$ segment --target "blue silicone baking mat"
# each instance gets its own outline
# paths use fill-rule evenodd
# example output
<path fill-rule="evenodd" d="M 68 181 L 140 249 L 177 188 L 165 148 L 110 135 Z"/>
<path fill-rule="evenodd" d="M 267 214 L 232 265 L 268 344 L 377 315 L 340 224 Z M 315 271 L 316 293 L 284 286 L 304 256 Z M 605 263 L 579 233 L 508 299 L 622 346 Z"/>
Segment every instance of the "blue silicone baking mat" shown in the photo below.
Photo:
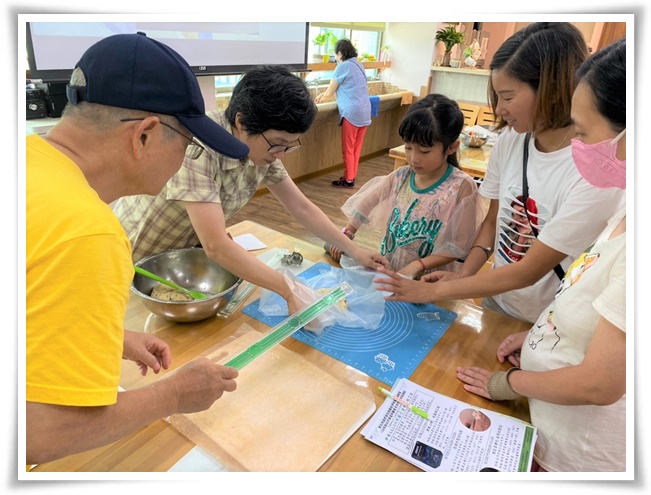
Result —
<path fill-rule="evenodd" d="M 291 336 L 332 357 L 369 375 L 390 386 L 400 377 L 408 378 L 457 317 L 456 313 L 431 304 L 417 305 L 406 303 L 387 301 L 384 316 L 378 328 L 373 330 L 344 327 L 336 325 L 328 327 L 319 335 L 306 330 L 299 330 Z M 283 321 L 287 317 L 279 316 L 267 316 L 259 311 L 259 299 L 241 309 L 244 313 L 272 327 Z M 317 263 L 296 277 L 307 280 L 318 275 L 324 270 L 342 270 L 324 263 Z"/>

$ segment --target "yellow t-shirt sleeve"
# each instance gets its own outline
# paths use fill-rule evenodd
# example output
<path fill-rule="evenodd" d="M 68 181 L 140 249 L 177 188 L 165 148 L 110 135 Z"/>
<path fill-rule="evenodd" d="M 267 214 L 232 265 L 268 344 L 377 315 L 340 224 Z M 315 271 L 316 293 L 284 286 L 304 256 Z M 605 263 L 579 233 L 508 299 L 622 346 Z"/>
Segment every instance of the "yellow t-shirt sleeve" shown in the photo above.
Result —
<path fill-rule="evenodd" d="M 27 273 L 26 356 L 26 397 L 28 401 L 74 406 L 93 406 L 116 403 L 121 366 L 123 343 L 123 324 L 130 283 L 133 276 L 128 240 L 117 233 L 104 233 L 79 237 L 60 244 L 54 249 L 43 254 Z"/>

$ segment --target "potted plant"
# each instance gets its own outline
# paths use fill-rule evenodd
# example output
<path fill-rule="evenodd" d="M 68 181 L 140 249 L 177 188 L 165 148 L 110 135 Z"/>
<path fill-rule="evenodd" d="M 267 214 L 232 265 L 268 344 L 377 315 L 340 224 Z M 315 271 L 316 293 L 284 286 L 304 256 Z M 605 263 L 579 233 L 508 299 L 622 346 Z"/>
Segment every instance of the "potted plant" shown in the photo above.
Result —
<path fill-rule="evenodd" d="M 337 39 L 335 35 L 331 32 L 322 32 L 313 39 L 313 43 L 316 47 L 316 54 L 314 55 L 315 61 L 327 63 L 330 60 L 329 47 L 332 42 L 336 43 Z"/>
<path fill-rule="evenodd" d="M 456 31 L 454 24 L 440 29 L 436 32 L 435 39 L 445 44 L 445 52 L 443 62 L 443 66 L 450 66 L 450 58 L 451 52 L 454 46 L 464 41 L 464 37 L 463 33 Z"/>
<path fill-rule="evenodd" d="M 465 65 L 471 68 L 475 66 L 476 65 L 476 61 L 472 56 L 472 49 L 471 47 L 467 47 L 464 51 L 464 61 Z"/>
<path fill-rule="evenodd" d="M 315 46 L 315 50 L 314 59 L 315 62 L 324 62 L 324 55 L 325 47 L 327 40 L 327 33 L 321 33 L 315 37 L 312 41 Z"/>
<path fill-rule="evenodd" d="M 335 52 L 334 52 L 336 45 L 338 41 L 338 37 L 332 32 L 326 33 L 329 35 L 326 44 L 326 51 L 329 56 L 329 61 L 333 63 L 336 62 Z"/>

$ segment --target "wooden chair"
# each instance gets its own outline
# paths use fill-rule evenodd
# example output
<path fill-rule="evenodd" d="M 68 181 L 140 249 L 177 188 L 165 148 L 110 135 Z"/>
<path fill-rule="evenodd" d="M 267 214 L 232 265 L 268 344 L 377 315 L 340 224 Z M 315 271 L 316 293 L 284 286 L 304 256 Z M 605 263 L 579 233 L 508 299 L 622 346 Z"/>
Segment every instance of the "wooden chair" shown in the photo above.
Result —
<path fill-rule="evenodd" d="M 394 166 L 393 170 L 396 170 L 402 166 L 406 164 L 407 160 L 406 161 L 406 156 L 405 145 L 403 145 L 393 148 L 389 150 L 389 157 L 394 158 Z"/>
<path fill-rule="evenodd" d="M 478 125 L 495 125 L 497 120 L 497 119 L 490 106 L 482 106 L 479 110 L 476 123 Z"/>
<path fill-rule="evenodd" d="M 458 104 L 461 110 L 464 115 L 464 122 L 465 126 L 472 126 L 476 124 L 478 115 L 480 110 L 480 106 L 469 102 L 461 101 L 457 101 Z"/>

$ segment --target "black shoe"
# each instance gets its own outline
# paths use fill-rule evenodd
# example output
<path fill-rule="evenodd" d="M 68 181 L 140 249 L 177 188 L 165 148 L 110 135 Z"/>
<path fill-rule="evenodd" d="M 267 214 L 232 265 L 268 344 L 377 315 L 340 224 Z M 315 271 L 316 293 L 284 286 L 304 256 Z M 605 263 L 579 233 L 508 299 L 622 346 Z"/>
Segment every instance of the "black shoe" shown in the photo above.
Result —
<path fill-rule="evenodd" d="M 355 180 L 349 181 L 345 180 L 344 177 L 340 177 L 340 179 L 338 180 L 332 181 L 332 186 L 335 187 L 340 187 L 351 188 L 355 187 Z"/>

